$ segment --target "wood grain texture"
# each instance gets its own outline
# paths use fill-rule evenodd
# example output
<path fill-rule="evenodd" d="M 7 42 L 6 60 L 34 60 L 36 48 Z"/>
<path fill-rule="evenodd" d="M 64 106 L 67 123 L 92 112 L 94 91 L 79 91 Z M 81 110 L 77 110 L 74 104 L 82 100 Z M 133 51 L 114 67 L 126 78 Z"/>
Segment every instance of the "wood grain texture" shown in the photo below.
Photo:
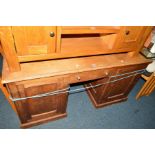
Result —
<path fill-rule="evenodd" d="M 0 53 L 1 55 L 3 51 L 2 47 L 1 42 L 0 43 Z"/>
<path fill-rule="evenodd" d="M 57 26 L 56 30 L 57 28 L 57 34 L 56 38 L 57 36 L 56 41 L 56 53 L 60 53 L 61 49 L 61 35 L 62 31 L 61 26 Z"/>
<path fill-rule="evenodd" d="M 20 71 L 20 64 L 19 64 L 17 56 L 16 51 L 14 44 L 13 35 L 12 37 L 11 28 L 9 27 L 0 27 L 0 40 L 3 50 L 3 55 L 5 58 L 9 67 L 9 69 L 11 72 L 15 72 Z"/>

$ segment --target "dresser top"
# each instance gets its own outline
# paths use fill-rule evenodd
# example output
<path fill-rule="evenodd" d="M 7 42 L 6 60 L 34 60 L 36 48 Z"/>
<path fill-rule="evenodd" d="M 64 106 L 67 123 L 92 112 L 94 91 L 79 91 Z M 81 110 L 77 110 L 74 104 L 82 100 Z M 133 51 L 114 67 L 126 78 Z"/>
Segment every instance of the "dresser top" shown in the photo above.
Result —
<path fill-rule="evenodd" d="M 152 61 L 150 60 L 145 58 L 141 55 L 140 54 L 134 57 L 130 58 L 128 54 L 114 54 L 110 55 L 104 55 L 87 57 L 75 58 L 65 59 L 55 60 L 36 62 L 22 63 L 21 66 L 21 70 L 20 72 L 16 72 L 10 73 L 6 62 L 4 59 L 3 64 L 2 83 L 7 83 L 21 81 L 26 80 L 30 80 L 40 78 L 41 78 L 64 75 L 72 73 L 76 73 L 86 71 L 88 71 L 100 69 L 117 67 L 124 66 L 139 64 L 148 63 Z"/>

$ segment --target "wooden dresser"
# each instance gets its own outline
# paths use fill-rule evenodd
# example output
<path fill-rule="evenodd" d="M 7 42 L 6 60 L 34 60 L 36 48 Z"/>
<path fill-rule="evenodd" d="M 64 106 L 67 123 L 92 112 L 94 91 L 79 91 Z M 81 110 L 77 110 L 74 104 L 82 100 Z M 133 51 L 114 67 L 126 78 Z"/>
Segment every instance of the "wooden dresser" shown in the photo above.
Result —
<path fill-rule="evenodd" d="M 28 27 L 24 26 L 12 26 L 8 27 L 0 27 L 0 40 L 2 47 L 4 60 L 3 65 L 2 81 L 9 93 L 11 98 L 14 102 L 21 123 L 21 127 L 25 128 L 28 127 L 52 120 L 58 119 L 66 116 L 67 100 L 70 89 L 70 84 L 82 82 L 85 86 L 94 106 L 98 108 L 110 104 L 126 100 L 129 93 L 138 80 L 142 71 L 143 71 L 150 62 L 144 58 L 139 53 L 151 31 L 152 27 L 144 26 L 80 26 L 32 26 Z"/>

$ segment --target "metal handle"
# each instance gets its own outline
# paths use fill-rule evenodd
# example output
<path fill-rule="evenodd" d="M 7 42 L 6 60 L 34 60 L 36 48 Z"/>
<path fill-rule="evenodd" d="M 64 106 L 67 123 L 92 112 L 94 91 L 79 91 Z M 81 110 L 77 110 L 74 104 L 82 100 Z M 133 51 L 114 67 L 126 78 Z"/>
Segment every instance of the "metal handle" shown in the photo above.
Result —
<path fill-rule="evenodd" d="M 50 32 L 50 37 L 54 37 L 55 36 L 54 32 Z"/>
<path fill-rule="evenodd" d="M 127 29 L 125 32 L 126 35 L 129 35 L 130 33 L 129 29 L 128 31 Z"/>

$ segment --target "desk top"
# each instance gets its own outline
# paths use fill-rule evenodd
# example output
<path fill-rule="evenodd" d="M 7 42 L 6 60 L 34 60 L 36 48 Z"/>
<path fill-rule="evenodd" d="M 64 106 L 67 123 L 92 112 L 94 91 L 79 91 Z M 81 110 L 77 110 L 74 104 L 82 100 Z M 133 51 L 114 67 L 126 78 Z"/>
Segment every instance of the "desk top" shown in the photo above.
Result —
<path fill-rule="evenodd" d="M 67 59 L 55 60 L 36 62 L 22 63 L 21 66 L 21 71 L 12 73 L 10 73 L 7 64 L 5 60 L 4 59 L 3 66 L 2 79 L 2 83 L 7 83 L 21 81 L 26 80 L 30 80 L 40 78 L 41 78 L 64 75 L 68 74 L 73 73 L 88 71 L 100 69 L 117 67 L 124 66 L 139 64 L 148 63 L 152 61 L 145 58 L 141 55 L 140 54 L 134 57 L 129 57 L 129 55 L 127 54 L 113 54 L 111 55 L 104 55 L 87 57 L 75 58 Z"/>

